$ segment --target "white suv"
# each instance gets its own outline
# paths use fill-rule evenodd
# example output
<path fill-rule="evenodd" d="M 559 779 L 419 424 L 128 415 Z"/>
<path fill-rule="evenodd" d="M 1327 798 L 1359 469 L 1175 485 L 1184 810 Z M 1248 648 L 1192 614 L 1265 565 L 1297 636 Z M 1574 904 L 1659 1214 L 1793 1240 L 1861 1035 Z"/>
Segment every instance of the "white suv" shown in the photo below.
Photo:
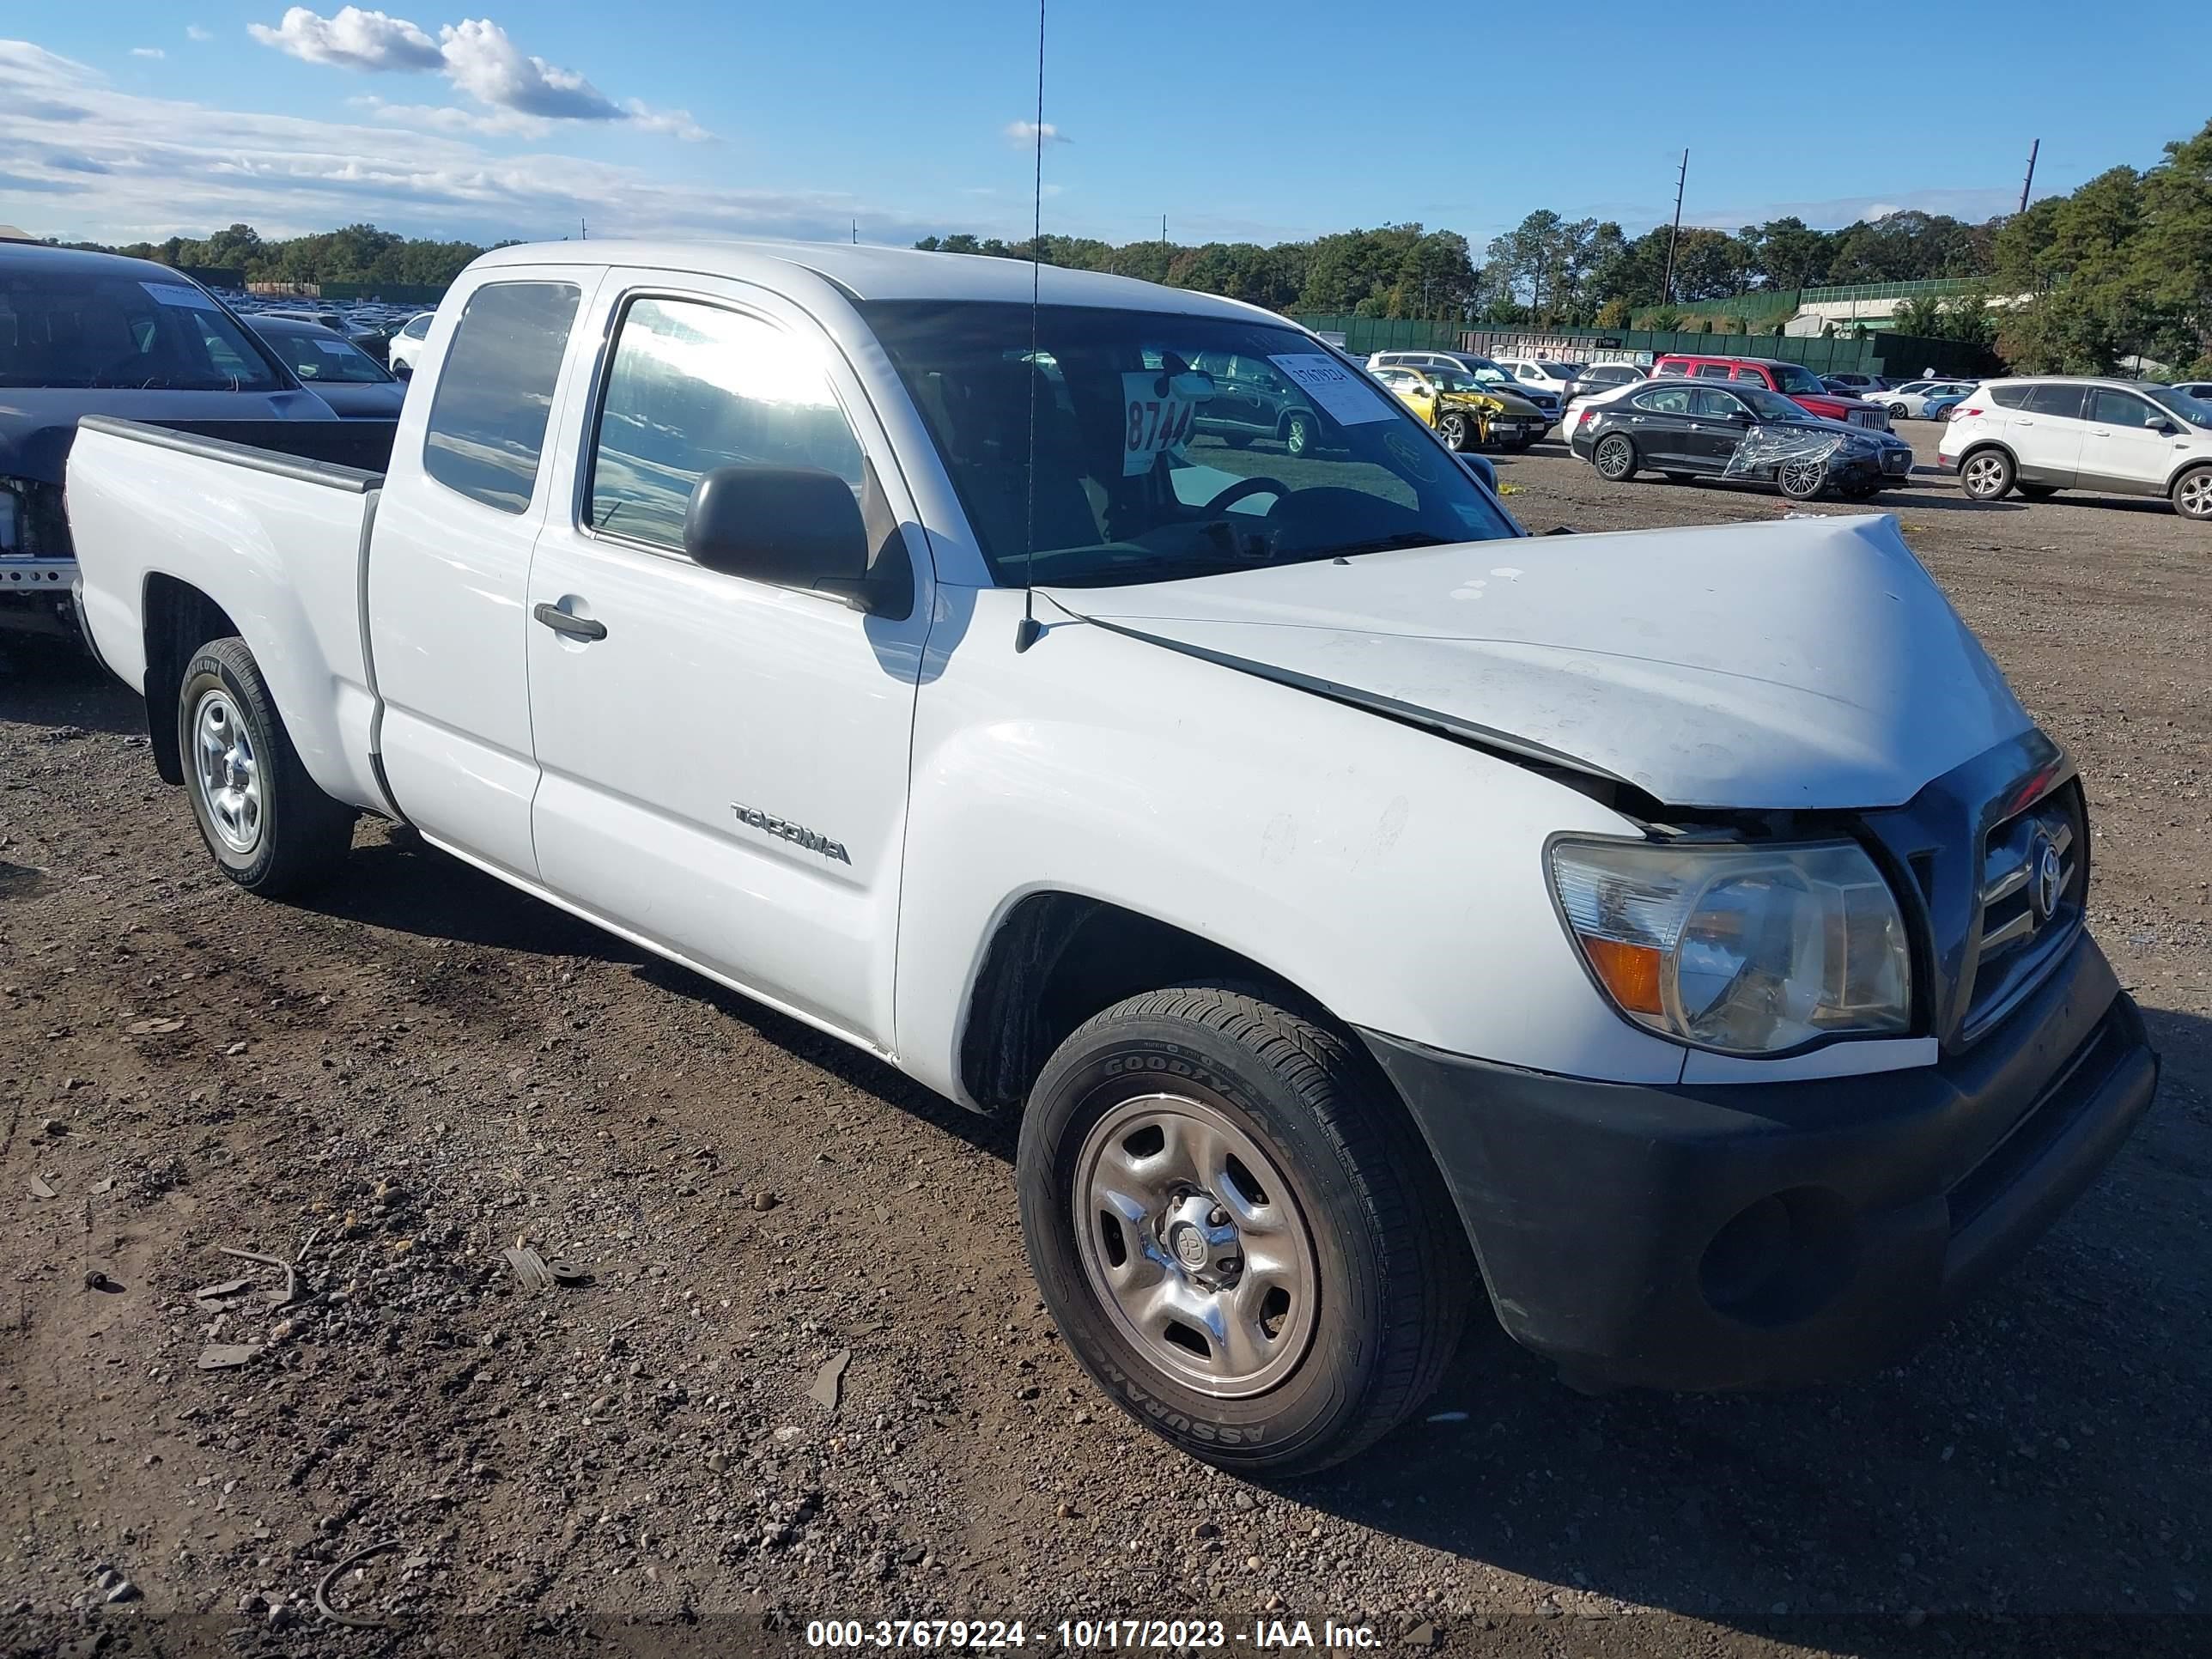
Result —
<path fill-rule="evenodd" d="M 389 346 L 388 366 L 394 375 L 403 379 L 410 378 L 416 364 L 420 361 L 435 313 L 425 311 L 411 319 L 392 336 Z"/>
<path fill-rule="evenodd" d="M 1996 501 L 2016 488 L 2029 500 L 2045 499 L 2063 488 L 2106 493 L 2166 495 L 2182 516 L 2212 523 L 2212 410 L 2168 386 L 2134 381 L 2051 378 L 1985 380 L 1959 408 L 1940 438 L 1939 461 L 1945 471 L 1957 471 L 1966 495 L 1977 501 Z"/>

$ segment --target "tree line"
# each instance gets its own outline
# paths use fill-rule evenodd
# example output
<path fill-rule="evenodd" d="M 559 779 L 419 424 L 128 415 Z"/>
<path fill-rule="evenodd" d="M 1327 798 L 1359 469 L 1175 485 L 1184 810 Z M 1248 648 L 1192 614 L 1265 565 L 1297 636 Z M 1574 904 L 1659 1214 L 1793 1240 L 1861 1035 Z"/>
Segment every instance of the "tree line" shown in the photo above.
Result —
<path fill-rule="evenodd" d="M 1163 239 L 1123 243 L 1047 234 L 1033 250 L 1042 261 L 1217 293 L 1275 309 L 1543 327 L 1684 328 L 1745 333 L 1778 329 L 1796 291 L 1811 286 L 1950 277 L 1982 278 L 1982 285 L 1958 295 L 1909 301 L 1893 325 L 1897 331 L 1989 344 L 2025 372 L 2104 372 L 2141 356 L 2193 376 L 2212 374 L 2212 122 L 2147 170 L 2116 167 L 2068 194 L 1977 225 L 1942 215 L 1904 210 L 1825 232 L 1790 216 L 1732 232 L 1686 227 L 1674 244 L 1670 279 L 1668 226 L 1631 237 L 1619 223 L 1537 210 L 1477 252 L 1462 234 L 1411 223 L 1348 230 L 1299 242 L 1173 244 Z M 248 280 L 447 284 L 484 249 L 472 243 L 411 239 L 363 223 L 291 239 L 265 239 L 241 222 L 201 240 L 178 237 L 112 250 L 174 265 L 243 269 Z M 1029 259 L 1032 244 L 959 234 L 923 237 L 921 248 Z"/>

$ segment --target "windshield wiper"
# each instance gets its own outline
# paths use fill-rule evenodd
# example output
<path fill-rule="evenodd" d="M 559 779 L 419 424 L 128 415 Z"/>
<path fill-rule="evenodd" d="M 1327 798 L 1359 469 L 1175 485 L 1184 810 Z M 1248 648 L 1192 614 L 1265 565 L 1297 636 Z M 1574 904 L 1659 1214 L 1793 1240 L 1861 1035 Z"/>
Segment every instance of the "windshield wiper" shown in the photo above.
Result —
<path fill-rule="evenodd" d="M 1452 539 L 1425 532 L 1405 532 L 1364 542 L 1322 550 L 1307 557 L 1346 557 L 1384 551 L 1452 544 Z M 1462 539 L 1492 539 L 1486 537 Z"/>

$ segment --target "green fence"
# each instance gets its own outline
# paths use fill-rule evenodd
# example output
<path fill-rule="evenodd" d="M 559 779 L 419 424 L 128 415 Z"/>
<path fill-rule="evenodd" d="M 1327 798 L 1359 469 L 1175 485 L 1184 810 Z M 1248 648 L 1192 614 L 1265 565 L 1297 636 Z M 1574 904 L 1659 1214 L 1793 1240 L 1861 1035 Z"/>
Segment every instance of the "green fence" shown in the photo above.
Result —
<path fill-rule="evenodd" d="M 1672 352 L 1777 359 L 1802 363 L 1818 375 L 1851 373 L 1902 378 L 1919 376 L 1927 368 L 1946 375 L 1982 375 L 1999 367 L 1992 356 L 1978 347 L 1954 341 L 1923 339 L 1886 331 L 1813 337 L 1640 331 L 1483 329 L 1433 320 L 1375 319 L 1340 313 L 1304 313 L 1294 319 L 1314 331 L 1344 335 L 1346 352 L 1356 356 L 1388 349 L 1465 349 L 1489 356 L 1540 356 L 1574 361 L 1634 359 Z"/>
<path fill-rule="evenodd" d="M 1866 301 L 1960 294 L 1988 280 L 1984 278 L 1915 279 L 1897 282 L 1805 288 L 1798 295 L 1799 304 Z"/>

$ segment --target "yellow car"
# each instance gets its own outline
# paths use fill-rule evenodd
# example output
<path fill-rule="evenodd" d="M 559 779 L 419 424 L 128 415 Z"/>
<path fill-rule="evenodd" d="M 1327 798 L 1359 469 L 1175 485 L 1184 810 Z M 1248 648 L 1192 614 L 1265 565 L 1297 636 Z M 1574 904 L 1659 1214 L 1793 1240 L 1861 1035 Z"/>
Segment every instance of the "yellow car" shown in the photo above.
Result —
<path fill-rule="evenodd" d="M 1492 443 L 1514 451 L 1525 451 L 1542 434 L 1550 422 L 1537 407 L 1504 386 L 1478 381 L 1470 373 L 1437 368 L 1419 369 L 1401 366 L 1385 366 L 1372 372 L 1455 451 Z"/>

